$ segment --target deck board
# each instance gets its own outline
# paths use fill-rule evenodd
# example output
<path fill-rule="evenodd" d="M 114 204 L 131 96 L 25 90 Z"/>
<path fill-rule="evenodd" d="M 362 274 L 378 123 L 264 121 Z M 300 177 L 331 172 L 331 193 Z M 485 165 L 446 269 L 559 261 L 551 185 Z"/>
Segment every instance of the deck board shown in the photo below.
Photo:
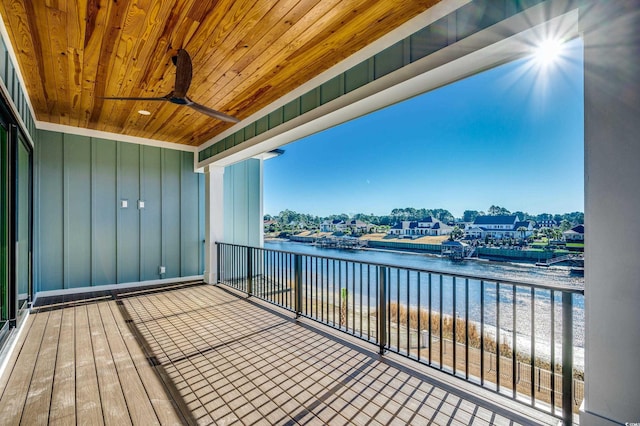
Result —
<path fill-rule="evenodd" d="M 21 424 L 28 425 L 46 425 L 48 421 L 53 382 L 50 378 L 54 378 L 59 336 L 60 336 L 62 311 L 55 311 L 50 313 L 46 326 L 46 330 L 40 347 L 36 364 L 34 370 L 21 420 Z"/>
<path fill-rule="evenodd" d="M 29 331 L 28 338 L 24 339 L 22 346 L 15 349 L 21 351 L 15 363 L 11 369 L 11 375 L 8 380 L 0 402 L 0 417 L 6 426 L 19 424 L 23 411 L 29 388 L 34 371 L 48 318 L 48 314 L 31 317 L 27 321 L 34 321 Z"/>
<path fill-rule="evenodd" d="M 86 306 L 77 306 L 75 309 L 75 328 L 76 388 L 76 411 L 78 424 L 82 424 L 103 425 L 104 423 L 96 370 L 96 361 L 94 357 L 89 320 Z"/>
<path fill-rule="evenodd" d="M 76 425 L 76 408 L 75 404 L 76 394 L 76 385 L 75 378 L 76 374 L 75 363 L 75 341 L 74 324 L 75 320 L 74 309 L 65 309 L 61 311 L 62 315 L 61 330 L 58 342 L 58 348 L 49 419 L 50 424 L 69 425 Z"/>
<path fill-rule="evenodd" d="M 172 399 L 167 396 L 160 377 L 149 365 L 147 358 L 135 337 L 128 328 L 115 303 L 108 303 L 115 326 L 121 335 L 123 341 L 139 376 L 159 423 L 164 425 L 184 423 L 184 419 L 180 416 Z M 141 419 L 143 424 L 148 424 L 147 419 Z"/>
<path fill-rule="evenodd" d="M 159 421 L 153 408 L 149 397 L 128 351 L 123 341 L 118 328 L 114 321 L 110 307 L 107 303 L 101 303 L 98 306 L 108 344 L 111 352 L 119 380 L 123 381 L 127 384 L 120 387 L 129 412 L 131 422 L 135 425 L 146 425 L 159 424 Z"/>
<path fill-rule="evenodd" d="M 93 350 L 93 356 L 95 360 L 103 416 L 105 425 L 109 425 L 118 426 L 131 424 L 131 419 L 127 405 L 124 396 L 123 387 L 116 369 L 114 360 L 111 351 L 103 326 L 98 306 L 95 304 L 87 305 L 87 310 Z"/>
<path fill-rule="evenodd" d="M 427 368 L 414 368 L 410 362 L 379 356 L 376 347 L 305 321 L 296 321 L 291 314 L 241 296 L 230 290 L 216 286 L 182 284 L 153 289 L 109 292 L 34 309 L 25 326 L 24 333 L 0 383 L 6 384 L 0 391 L 0 418 L 3 424 L 160 424 L 164 425 L 193 424 L 450 424 L 556 424 L 556 420 L 493 394 L 471 391 Z"/>

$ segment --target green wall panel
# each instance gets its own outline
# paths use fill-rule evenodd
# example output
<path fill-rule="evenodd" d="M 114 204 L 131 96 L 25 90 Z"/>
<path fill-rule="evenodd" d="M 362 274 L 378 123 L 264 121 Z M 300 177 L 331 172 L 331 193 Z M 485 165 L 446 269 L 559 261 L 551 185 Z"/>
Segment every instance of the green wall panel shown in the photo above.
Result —
<path fill-rule="evenodd" d="M 283 108 L 279 108 L 269 114 L 269 128 L 273 128 L 283 123 Z"/>
<path fill-rule="evenodd" d="M 132 144 L 118 144 L 119 176 L 119 200 L 127 200 L 127 208 L 119 208 L 118 235 L 118 272 L 119 282 L 135 282 L 140 281 L 140 238 L 139 214 L 136 203 L 139 198 L 140 180 L 140 146 Z"/>
<path fill-rule="evenodd" d="M 285 122 L 295 118 L 300 115 L 300 102 L 299 98 L 298 98 L 293 101 L 292 101 L 285 105 L 283 109 L 284 115 L 283 119 Z"/>
<path fill-rule="evenodd" d="M 260 182 L 260 160 L 250 159 L 224 168 L 224 241 L 228 243 L 256 246 L 260 243 L 261 228 L 262 222 L 260 218 L 260 197 L 261 193 Z"/>
<path fill-rule="evenodd" d="M 339 75 L 321 85 L 320 90 L 320 100 L 321 104 L 327 103 L 339 97 L 344 94 L 344 88 L 343 79 L 342 75 Z"/>
<path fill-rule="evenodd" d="M 197 175 L 198 179 L 198 218 L 199 234 L 198 238 L 199 248 L 199 260 L 198 275 L 204 273 L 205 265 L 205 247 L 204 243 L 205 237 L 205 175 L 201 173 Z"/>
<path fill-rule="evenodd" d="M 36 212 L 36 218 L 40 232 L 39 239 L 39 255 L 37 267 L 40 271 L 40 287 L 36 287 L 36 290 L 51 290 L 64 288 L 64 264 L 63 260 L 64 246 L 64 226 L 63 213 L 64 209 L 63 196 L 63 175 L 64 163 L 62 134 L 47 132 L 42 132 L 38 142 L 39 174 L 39 208 Z"/>
<path fill-rule="evenodd" d="M 86 137 L 70 135 L 64 139 L 64 223 L 65 229 L 74 229 L 64 240 L 65 278 L 65 288 L 85 287 L 91 284 L 91 151 L 91 147 Z"/>
<path fill-rule="evenodd" d="M 345 72 L 345 90 L 347 93 L 356 89 L 368 83 L 372 80 L 369 70 L 369 61 L 365 61 L 350 69 Z"/>
<path fill-rule="evenodd" d="M 401 68 L 410 62 L 404 58 L 404 46 L 403 42 L 398 42 L 374 56 L 374 77 L 377 79 Z"/>
<path fill-rule="evenodd" d="M 140 198 L 144 203 L 144 208 L 139 210 L 141 231 L 141 281 L 157 279 L 159 274 L 159 267 L 162 263 L 162 204 L 161 171 L 161 148 L 142 146 L 141 151 L 142 158 L 141 179 L 141 193 Z"/>
<path fill-rule="evenodd" d="M 181 184 L 181 153 L 177 151 L 165 150 L 164 155 L 162 178 L 163 182 L 162 191 L 162 198 L 163 218 L 162 225 L 165 238 L 163 240 L 163 260 L 166 271 L 165 277 L 170 278 L 179 277 L 181 272 L 180 268 L 181 260 L 181 237 L 180 228 L 181 224 L 180 215 L 182 207 L 180 201 L 175 199 L 175 194 L 180 194 Z"/>
<path fill-rule="evenodd" d="M 320 96 L 319 98 L 320 89 L 316 88 L 306 93 L 300 97 L 301 105 L 301 115 L 316 108 L 320 105 Z"/>
<path fill-rule="evenodd" d="M 193 154 L 179 151 L 39 130 L 35 156 L 35 198 L 36 246 L 34 261 L 36 291 L 54 290 L 85 286 L 93 286 L 199 275 L 203 270 L 202 243 L 204 236 L 204 205 L 203 176 L 193 172 Z M 160 275 L 159 266 L 166 266 L 166 275 Z M 138 209 L 138 200 L 144 201 L 144 209 Z M 127 200 L 127 208 L 121 208 L 121 200 Z"/>
<path fill-rule="evenodd" d="M 186 276 L 199 274 L 200 244 L 194 243 L 200 241 L 199 218 L 198 208 L 199 204 L 198 176 L 192 172 L 193 168 L 193 161 L 192 154 L 182 152 L 181 157 L 182 166 L 181 169 L 180 190 L 181 198 L 180 200 L 181 212 L 180 216 L 182 233 L 181 244 L 181 275 Z"/>
<path fill-rule="evenodd" d="M 413 34 L 410 38 L 411 52 L 410 54 L 412 62 L 416 61 L 433 53 L 447 46 L 448 42 L 448 19 L 445 17 L 435 22 L 431 25 Z"/>
<path fill-rule="evenodd" d="M 92 192 L 91 196 L 92 204 L 91 212 L 92 216 L 92 285 L 101 285 L 117 283 L 117 241 L 116 237 L 118 206 L 117 201 L 117 150 L 115 141 L 99 139 L 92 139 L 91 143 L 92 155 Z"/>

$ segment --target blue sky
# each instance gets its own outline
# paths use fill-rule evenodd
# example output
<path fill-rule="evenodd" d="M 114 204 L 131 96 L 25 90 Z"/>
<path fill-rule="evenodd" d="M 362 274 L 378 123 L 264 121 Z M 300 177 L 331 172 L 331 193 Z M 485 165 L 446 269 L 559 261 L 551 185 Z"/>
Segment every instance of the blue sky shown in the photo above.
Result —
<path fill-rule="evenodd" d="M 445 208 L 459 218 L 465 210 L 487 210 L 493 203 L 514 211 L 525 211 L 532 214 L 584 211 L 584 167 L 582 41 L 578 39 L 564 45 L 560 58 L 544 67 L 528 58 L 503 65 L 284 146 L 285 154 L 264 162 L 264 213 L 274 215 L 285 209 L 317 215 L 368 213 L 387 215 L 394 208 Z"/>

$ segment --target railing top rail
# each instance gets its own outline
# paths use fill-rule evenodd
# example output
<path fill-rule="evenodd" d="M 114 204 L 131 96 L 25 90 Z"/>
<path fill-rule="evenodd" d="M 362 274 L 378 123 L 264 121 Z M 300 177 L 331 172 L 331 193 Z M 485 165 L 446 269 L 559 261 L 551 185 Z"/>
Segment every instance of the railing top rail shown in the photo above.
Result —
<path fill-rule="evenodd" d="M 437 270 L 433 270 L 408 266 L 387 264 L 378 262 L 374 262 L 343 258 L 318 255 L 306 253 L 260 247 L 220 242 L 216 242 L 215 245 L 224 245 L 273 252 L 310 257 L 321 259 L 355 263 L 359 264 L 382 267 L 399 269 L 407 271 L 425 273 L 435 274 L 452 277 L 511 285 L 522 287 L 526 287 L 543 290 L 550 290 L 584 295 L 584 288 L 559 285 L 551 285 L 505 279 L 494 277 L 471 274 L 466 274 Z"/>

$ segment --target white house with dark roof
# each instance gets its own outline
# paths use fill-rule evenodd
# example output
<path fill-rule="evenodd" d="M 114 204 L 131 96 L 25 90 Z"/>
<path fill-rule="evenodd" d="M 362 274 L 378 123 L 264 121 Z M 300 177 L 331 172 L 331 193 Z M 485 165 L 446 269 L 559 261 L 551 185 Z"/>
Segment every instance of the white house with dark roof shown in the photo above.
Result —
<path fill-rule="evenodd" d="M 540 220 L 536 222 L 535 228 L 554 228 L 558 227 L 558 222 L 552 219 L 548 219 L 550 220 Z"/>
<path fill-rule="evenodd" d="M 563 237 L 565 241 L 570 242 L 584 242 L 584 224 L 581 224 L 574 227 L 569 230 L 563 232 Z"/>
<path fill-rule="evenodd" d="M 434 236 L 447 235 L 451 233 L 454 228 L 431 216 L 418 221 L 403 221 L 396 223 L 390 230 L 389 235 L 412 236 L 418 237 L 423 236 Z"/>
<path fill-rule="evenodd" d="M 335 219 L 330 221 L 328 220 L 323 221 L 320 227 L 321 232 L 329 232 L 344 231 L 347 227 L 347 223 L 343 220 Z"/>
<path fill-rule="evenodd" d="M 353 233 L 368 232 L 372 227 L 372 225 L 362 221 L 354 219 L 347 222 L 346 225 L 349 229 L 350 228 Z"/>
<path fill-rule="evenodd" d="M 531 221 L 521 221 L 517 215 L 497 215 L 495 216 L 478 216 L 471 225 L 467 226 L 465 230 L 465 236 L 469 238 L 483 238 L 488 237 L 497 239 L 510 238 L 526 238 L 533 234 L 533 226 Z"/>

